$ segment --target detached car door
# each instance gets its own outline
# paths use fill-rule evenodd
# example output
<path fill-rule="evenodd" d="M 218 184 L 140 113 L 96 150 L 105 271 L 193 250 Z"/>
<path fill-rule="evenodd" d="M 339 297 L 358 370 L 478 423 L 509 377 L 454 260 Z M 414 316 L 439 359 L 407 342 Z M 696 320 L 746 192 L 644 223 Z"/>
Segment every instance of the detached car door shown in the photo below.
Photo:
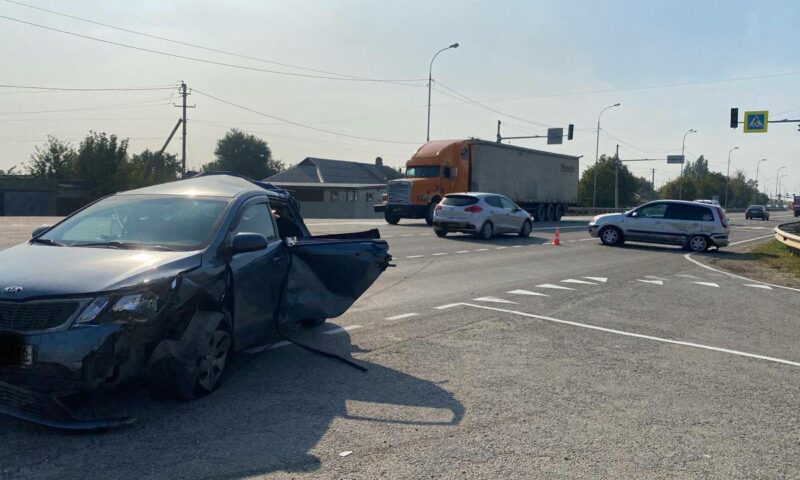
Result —
<path fill-rule="evenodd" d="M 285 307 L 281 322 L 294 322 L 306 319 L 324 319 L 336 317 L 344 313 L 375 281 L 388 266 L 391 259 L 386 241 L 381 239 L 377 229 L 364 232 L 301 238 L 291 241 L 288 249 L 291 256 L 290 267 L 284 299 Z"/>

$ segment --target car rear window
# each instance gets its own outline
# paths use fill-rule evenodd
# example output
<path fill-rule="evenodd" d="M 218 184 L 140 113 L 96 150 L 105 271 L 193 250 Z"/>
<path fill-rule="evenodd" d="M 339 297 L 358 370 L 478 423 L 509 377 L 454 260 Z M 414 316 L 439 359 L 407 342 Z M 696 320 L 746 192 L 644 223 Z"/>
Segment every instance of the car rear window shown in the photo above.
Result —
<path fill-rule="evenodd" d="M 695 221 L 713 221 L 713 214 L 709 208 L 695 205 L 679 204 L 669 204 L 665 217 L 669 219 Z"/>
<path fill-rule="evenodd" d="M 440 202 L 444 205 L 455 206 L 467 206 L 475 204 L 478 202 L 478 198 L 468 195 L 448 195 Z"/>

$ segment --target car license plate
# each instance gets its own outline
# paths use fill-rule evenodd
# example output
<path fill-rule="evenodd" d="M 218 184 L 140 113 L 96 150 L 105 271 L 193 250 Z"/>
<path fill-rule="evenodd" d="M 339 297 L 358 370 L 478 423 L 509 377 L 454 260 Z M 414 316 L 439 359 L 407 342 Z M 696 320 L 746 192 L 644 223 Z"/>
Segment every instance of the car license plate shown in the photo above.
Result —
<path fill-rule="evenodd" d="M 33 363 L 34 349 L 34 345 L 10 344 L 0 344 L 0 365 L 30 365 Z"/>

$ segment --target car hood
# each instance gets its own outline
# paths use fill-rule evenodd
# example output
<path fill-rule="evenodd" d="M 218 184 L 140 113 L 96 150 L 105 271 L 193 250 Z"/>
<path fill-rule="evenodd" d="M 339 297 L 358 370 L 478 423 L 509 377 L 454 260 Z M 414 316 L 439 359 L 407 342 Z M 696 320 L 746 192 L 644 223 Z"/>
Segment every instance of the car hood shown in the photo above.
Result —
<path fill-rule="evenodd" d="M 603 224 L 620 220 L 624 219 L 627 215 L 623 213 L 610 213 L 608 214 L 604 214 L 593 217 L 591 224 Z"/>
<path fill-rule="evenodd" d="M 59 247 L 31 244 L 22 244 L 0 252 L 0 300 L 19 300 L 40 297 L 67 295 L 78 295 L 119 289 L 169 277 L 200 266 L 201 252 L 171 252 L 82 247 Z"/>

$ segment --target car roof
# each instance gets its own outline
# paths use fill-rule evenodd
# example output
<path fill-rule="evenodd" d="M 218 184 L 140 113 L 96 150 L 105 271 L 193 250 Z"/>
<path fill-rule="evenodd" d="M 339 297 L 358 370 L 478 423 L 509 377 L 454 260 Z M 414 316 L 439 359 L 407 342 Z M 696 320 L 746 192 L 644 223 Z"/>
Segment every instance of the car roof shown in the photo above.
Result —
<path fill-rule="evenodd" d="M 481 192 L 456 192 L 458 193 L 453 193 L 445 195 L 446 197 L 449 196 L 466 195 L 481 198 L 492 196 L 496 196 L 505 197 L 505 195 L 493 193 Z"/>
<path fill-rule="evenodd" d="M 247 178 L 228 174 L 203 174 L 194 177 L 119 193 L 118 195 L 167 195 L 190 196 L 211 196 L 232 198 L 247 192 L 265 193 L 270 196 L 283 197 L 284 195 L 265 189 Z"/>
<path fill-rule="evenodd" d="M 694 201 L 675 200 L 669 199 L 665 199 L 663 200 L 655 200 L 647 203 L 647 204 L 654 203 L 668 203 L 677 204 L 696 205 L 700 205 L 705 207 L 714 206 L 718 206 L 718 205 L 700 202 Z"/>

